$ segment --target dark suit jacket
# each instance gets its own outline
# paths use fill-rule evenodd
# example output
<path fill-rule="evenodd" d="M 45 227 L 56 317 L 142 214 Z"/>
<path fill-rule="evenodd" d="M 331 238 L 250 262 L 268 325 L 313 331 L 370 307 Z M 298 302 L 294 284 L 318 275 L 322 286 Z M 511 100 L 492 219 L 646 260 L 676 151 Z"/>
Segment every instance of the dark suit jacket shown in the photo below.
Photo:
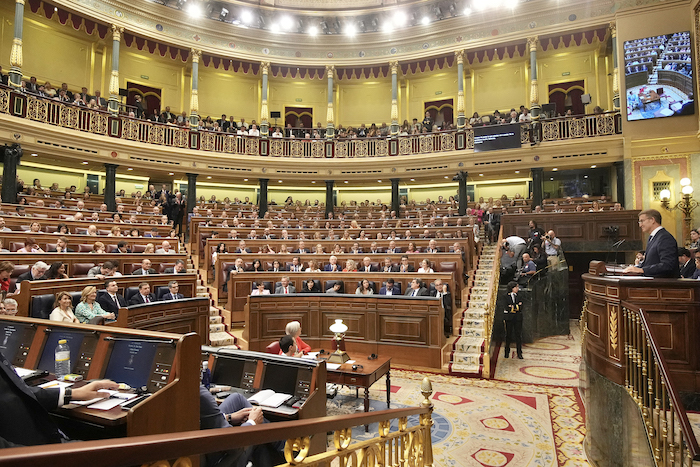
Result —
<path fill-rule="evenodd" d="M 410 265 L 407 265 L 407 271 L 405 272 L 415 272 L 415 270 L 414 266 Z M 396 272 L 401 272 L 401 265 L 398 265 L 397 268 Z"/>
<path fill-rule="evenodd" d="M 508 293 L 505 300 L 504 316 L 508 316 L 503 319 L 512 319 L 512 317 L 516 315 L 521 318 L 522 316 L 522 300 L 519 296 L 517 293 L 514 300 L 510 292 Z M 512 314 L 515 313 L 515 315 Z"/>
<path fill-rule="evenodd" d="M 420 287 L 416 295 L 419 296 L 430 296 L 428 289 L 424 287 Z M 412 287 L 408 287 L 404 295 L 409 296 L 411 296 L 413 292 L 413 288 Z"/>
<path fill-rule="evenodd" d="M 299 270 L 295 272 L 302 272 L 304 269 L 302 264 L 298 264 L 300 265 L 297 265 L 298 269 Z M 290 264 L 286 269 L 288 271 L 294 271 L 294 265 Z"/>
<path fill-rule="evenodd" d="M 40 278 L 32 278 L 31 273 L 31 268 L 30 270 L 18 276 L 16 282 L 18 284 L 25 280 L 44 280 L 44 275 Z"/>
<path fill-rule="evenodd" d="M 144 273 L 144 269 L 142 268 L 140 268 L 131 272 L 132 275 L 145 275 Z M 152 268 L 151 267 L 148 271 L 148 275 L 153 275 L 158 274 L 156 270 Z"/>
<path fill-rule="evenodd" d="M 692 278 L 692 277 L 696 270 L 695 263 L 693 259 L 690 259 L 687 264 L 680 268 L 680 273 L 681 277 L 686 278 Z"/>
<path fill-rule="evenodd" d="M 60 443 L 62 438 L 56 426 L 47 411 L 56 408 L 58 404 L 59 389 L 52 389 L 30 388 L 24 382 L 14 371 L 3 355 L 0 353 L 0 412 L 2 416 L 0 420 L 0 448 L 13 447 L 19 445 L 38 445 L 54 443 Z"/>
<path fill-rule="evenodd" d="M 176 294 L 174 299 L 173 297 L 172 297 L 170 292 L 166 292 L 161 298 L 162 302 L 163 301 L 175 300 L 184 299 L 184 295 L 179 293 Z"/>
<path fill-rule="evenodd" d="M 146 303 L 143 299 L 141 294 L 137 292 L 129 301 L 129 305 L 138 305 Z M 151 292 L 148 296 L 150 302 L 156 302 L 156 298 L 154 294 L 152 293 Z"/>
<path fill-rule="evenodd" d="M 399 266 L 397 265 L 392 265 L 388 271 L 384 271 L 384 267 L 383 264 L 380 270 L 382 272 L 399 272 L 400 270 Z"/>
<path fill-rule="evenodd" d="M 118 308 L 115 303 L 112 299 L 110 295 L 105 291 L 100 291 L 97 296 L 96 300 L 100 305 L 105 312 L 114 313 L 116 318 L 118 314 Z M 120 307 L 128 307 L 127 303 L 124 297 L 120 294 L 116 294 Z"/>
<path fill-rule="evenodd" d="M 388 254 L 395 253 L 402 253 L 402 249 L 397 247 L 392 252 L 391 249 L 386 249 L 385 253 L 390 253 Z"/>
<path fill-rule="evenodd" d="M 331 264 L 327 264 L 324 268 L 324 271 L 331 272 L 337 272 L 342 271 L 342 267 L 340 264 L 336 264 L 336 270 L 334 271 L 332 271 L 332 266 Z"/>
<path fill-rule="evenodd" d="M 676 240 L 665 228 L 661 228 L 648 243 L 644 261 L 641 266 L 644 272 L 644 276 L 653 277 L 676 278 L 680 277 L 680 269 L 678 259 L 678 253 Z"/>
<path fill-rule="evenodd" d="M 76 251 L 68 247 L 63 251 L 66 252 L 74 252 Z M 55 248 L 48 250 L 48 252 L 57 252 L 57 249 Z"/>
<path fill-rule="evenodd" d="M 244 251 L 239 248 L 235 248 L 237 249 L 233 252 L 236 253 L 251 253 L 251 250 L 249 248 L 245 248 L 245 250 Z"/>
<path fill-rule="evenodd" d="M 113 249 L 111 253 L 121 253 L 119 249 L 118 248 L 114 248 L 116 249 Z M 127 251 L 124 253 L 132 253 L 132 251 L 131 250 L 127 248 Z"/>
<path fill-rule="evenodd" d="M 373 265 L 370 265 L 370 271 L 368 272 L 377 272 L 378 270 L 377 266 Z M 358 266 L 358 272 L 366 272 L 364 264 Z"/>
<path fill-rule="evenodd" d="M 400 295 L 400 290 L 398 286 L 396 285 L 394 285 L 392 289 L 392 295 Z M 381 287 L 380 292 L 379 290 L 379 295 L 386 295 L 387 289 L 386 287 Z"/>
<path fill-rule="evenodd" d="M 175 274 L 179 273 L 184 274 L 188 272 L 186 271 L 188 270 L 184 269 L 180 272 L 175 272 L 174 267 L 169 267 L 171 268 L 165 268 L 163 274 Z"/>
<path fill-rule="evenodd" d="M 441 298 L 443 306 L 447 315 L 448 313 L 451 317 L 452 307 L 452 300 L 450 291 L 448 290 L 447 292 L 442 294 Z M 430 296 L 436 297 L 437 295 L 437 290 L 433 288 L 430 292 Z"/>

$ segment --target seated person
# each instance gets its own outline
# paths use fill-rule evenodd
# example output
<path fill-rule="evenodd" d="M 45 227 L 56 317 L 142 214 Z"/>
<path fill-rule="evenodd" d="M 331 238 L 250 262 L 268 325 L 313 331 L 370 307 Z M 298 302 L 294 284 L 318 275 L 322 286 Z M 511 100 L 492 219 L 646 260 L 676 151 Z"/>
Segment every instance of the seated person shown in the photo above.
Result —
<path fill-rule="evenodd" d="M 370 284 L 370 283 L 367 279 L 363 279 L 361 284 L 357 288 L 355 292 L 356 295 L 370 295 L 374 294 L 374 291 Z"/>
<path fill-rule="evenodd" d="M 400 290 L 399 288 L 396 284 L 395 286 L 395 282 L 392 278 L 388 278 L 386 282 L 386 286 L 382 287 L 381 288 L 379 292 L 380 295 L 400 295 Z"/>
<path fill-rule="evenodd" d="M 299 354 L 299 353 L 303 354 L 308 353 L 312 348 L 302 340 L 300 336 L 301 334 L 301 324 L 297 321 L 292 321 L 287 324 L 285 330 L 286 335 L 293 338 L 296 349 L 295 353 Z"/>
<path fill-rule="evenodd" d="M 342 286 L 340 282 L 335 282 L 332 287 L 328 288 L 325 293 L 334 294 L 338 294 L 342 293 L 341 290 Z"/>
<path fill-rule="evenodd" d="M 48 271 L 49 267 L 45 262 L 41 261 L 37 261 L 30 269 L 29 271 L 18 276 L 16 282 L 18 284 L 25 280 L 35 281 L 36 280 L 43 280 L 47 271 Z"/>
<path fill-rule="evenodd" d="M 177 281 L 172 280 L 168 282 L 168 286 L 169 292 L 163 295 L 161 299 L 163 301 L 168 301 L 184 299 L 184 295 L 179 293 L 179 285 Z"/>
<path fill-rule="evenodd" d="M 138 305 L 146 303 L 151 303 L 156 301 L 155 295 L 150 292 L 150 284 L 146 282 L 141 282 L 138 287 L 139 291 L 129 300 L 129 305 Z"/>
<path fill-rule="evenodd" d="M 315 282 L 314 279 L 309 279 L 303 284 L 305 284 L 304 288 L 301 291 L 301 293 L 320 293 L 320 291 Z"/>
<path fill-rule="evenodd" d="M 105 280 L 105 290 L 98 293 L 97 301 L 103 309 L 105 313 L 112 313 L 118 317 L 119 309 L 127 307 L 127 302 L 123 295 L 118 293 L 119 288 L 116 280 L 110 279 Z"/>
<path fill-rule="evenodd" d="M 72 297 L 66 292 L 60 292 L 56 295 L 56 299 L 54 305 L 54 309 L 48 318 L 52 321 L 66 322 L 73 323 L 80 323 L 80 321 L 74 314 L 72 308 Z"/>
<path fill-rule="evenodd" d="M 252 290 L 251 295 L 269 295 L 270 291 L 269 290 L 265 288 L 265 284 L 261 281 L 262 282 L 254 283 L 255 288 Z"/>
<path fill-rule="evenodd" d="M 12 316 L 16 315 L 18 311 L 18 305 L 17 301 L 11 298 L 7 298 L 2 301 L 2 305 L 3 309 L 0 313 L 1 314 Z"/>
<path fill-rule="evenodd" d="M 164 272 L 162 273 L 167 274 L 182 274 L 187 272 L 186 265 L 184 261 L 185 260 L 178 259 L 175 263 L 174 267 L 165 268 Z"/>
<path fill-rule="evenodd" d="M 103 323 L 105 319 L 114 320 L 116 315 L 113 313 L 107 313 L 101 308 L 100 304 L 96 301 L 97 295 L 97 288 L 94 286 L 86 286 L 83 290 L 81 296 L 81 300 L 76 307 L 75 312 L 75 316 L 79 319 L 81 323 L 85 323 L 96 324 Z"/>

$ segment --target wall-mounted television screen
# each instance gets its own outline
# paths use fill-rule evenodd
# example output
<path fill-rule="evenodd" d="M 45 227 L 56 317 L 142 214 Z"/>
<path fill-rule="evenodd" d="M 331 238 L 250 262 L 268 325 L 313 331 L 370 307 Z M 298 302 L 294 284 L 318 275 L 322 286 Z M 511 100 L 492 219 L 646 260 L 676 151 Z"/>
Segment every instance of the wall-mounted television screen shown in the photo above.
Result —
<path fill-rule="evenodd" d="M 690 32 L 686 31 L 628 41 L 624 42 L 625 97 L 627 105 L 627 120 L 630 121 L 695 114 L 695 107 L 693 91 L 693 64 Z"/>

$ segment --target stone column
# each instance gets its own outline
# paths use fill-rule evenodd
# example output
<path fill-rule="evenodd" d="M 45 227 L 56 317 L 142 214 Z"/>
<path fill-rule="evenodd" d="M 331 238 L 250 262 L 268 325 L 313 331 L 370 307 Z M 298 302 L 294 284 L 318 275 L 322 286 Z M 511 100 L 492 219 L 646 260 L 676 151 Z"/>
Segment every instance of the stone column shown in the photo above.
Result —
<path fill-rule="evenodd" d="M 325 213 L 327 219 L 329 214 L 334 212 L 334 198 L 333 196 L 334 180 L 325 180 L 326 186 L 326 190 Z"/>
<path fill-rule="evenodd" d="M 116 170 L 118 166 L 115 164 L 105 163 L 106 174 L 105 181 L 104 197 L 104 201 L 107 206 L 107 210 L 111 212 L 116 212 L 116 203 L 115 199 L 116 191 Z"/>
<path fill-rule="evenodd" d="M 261 114 L 261 119 L 260 132 L 261 136 L 269 136 L 269 128 L 268 93 L 268 74 L 270 63 L 268 62 L 261 62 L 262 78 L 262 91 Z"/>
<path fill-rule="evenodd" d="M 539 118 L 541 108 L 539 102 L 539 95 L 537 73 L 537 56 L 538 36 L 527 38 L 527 42 L 530 53 L 530 70 L 531 78 L 530 101 L 530 110 L 533 118 Z"/>
<path fill-rule="evenodd" d="M 625 178 L 624 161 L 617 161 L 613 163 L 613 165 L 616 171 L 617 182 L 616 185 L 616 197 L 615 201 L 620 203 L 624 209 L 625 205 Z"/>
<path fill-rule="evenodd" d="M 398 218 L 400 216 L 400 205 L 399 192 L 399 188 L 400 178 L 391 178 L 391 210 L 396 212 Z"/>
<path fill-rule="evenodd" d="M 259 198 L 259 218 L 262 219 L 265 214 L 268 210 L 268 185 L 269 179 L 265 179 L 261 178 L 259 181 L 259 191 L 260 189 Z"/>
<path fill-rule="evenodd" d="M 390 132 L 392 136 L 396 136 L 399 132 L 398 111 L 398 61 L 389 62 L 391 67 L 392 85 L 392 90 L 391 113 L 391 123 Z"/>
<path fill-rule="evenodd" d="M 531 168 L 532 178 L 532 207 L 534 210 L 534 207 L 542 204 L 543 200 L 543 168 Z"/>
<path fill-rule="evenodd" d="M 22 74 L 21 70 L 23 62 L 22 40 L 23 36 L 23 21 L 25 0 L 16 0 L 15 5 L 14 36 L 11 48 L 10 63 L 11 67 L 9 73 L 9 78 L 8 82 L 11 87 L 19 88 L 21 86 Z"/>
<path fill-rule="evenodd" d="M 2 186 L 1 195 L 4 203 L 17 204 L 17 167 L 23 154 L 23 150 L 19 144 L 10 145 L 4 146 L 4 158 L 3 163 Z"/>
<path fill-rule="evenodd" d="M 326 71 L 328 83 L 327 119 L 326 139 L 333 138 L 335 130 L 334 129 L 334 121 L 333 98 L 333 89 L 334 69 L 335 69 L 333 65 L 326 65 Z"/>
<path fill-rule="evenodd" d="M 188 180 L 188 189 L 186 203 L 186 209 L 188 214 L 192 213 L 197 201 L 196 181 L 198 174 L 194 173 L 186 173 Z"/>
<path fill-rule="evenodd" d="M 463 66 L 464 50 L 456 51 L 455 53 L 457 64 L 458 83 L 457 104 L 457 129 L 464 129 L 466 125 L 465 107 L 464 88 L 464 70 Z"/>
<path fill-rule="evenodd" d="M 467 186 L 468 172 L 464 171 L 460 171 L 458 175 L 458 179 L 459 183 L 458 188 L 458 197 L 459 203 L 458 210 L 460 216 L 465 216 L 468 207 L 467 192 Z"/>
<path fill-rule="evenodd" d="M 619 76 L 618 57 L 617 42 L 616 23 L 612 22 L 608 25 L 611 33 L 612 45 L 613 67 L 613 80 L 612 84 L 613 92 L 613 110 L 618 111 L 620 110 L 620 97 Z"/>
<path fill-rule="evenodd" d="M 113 113 L 118 113 L 119 109 L 119 55 L 121 34 L 123 33 L 123 28 L 113 25 L 112 26 L 113 39 L 112 56 L 112 67 L 109 88 L 109 93 L 108 110 Z"/>
<path fill-rule="evenodd" d="M 190 124 L 191 128 L 197 128 L 199 122 L 198 115 L 198 67 L 201 56 L 201 50 L 191 49 L 192 61 L 192 83 L 190 105 Z"/>

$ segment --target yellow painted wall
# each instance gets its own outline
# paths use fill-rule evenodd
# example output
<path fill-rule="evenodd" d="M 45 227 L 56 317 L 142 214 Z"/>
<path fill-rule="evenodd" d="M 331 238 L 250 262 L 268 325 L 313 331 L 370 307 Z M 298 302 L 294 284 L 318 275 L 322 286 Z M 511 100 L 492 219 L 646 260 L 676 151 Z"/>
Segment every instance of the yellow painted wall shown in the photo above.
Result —
<path fill-rule="evenodd" d="M 352 187 L 344 187 L 336 185 L 337 193 L 337 202 L 339 206 L 344 201 L 348 204 L 355 199 L 358 203 L 368 200 L 372 203 L 376 203 L 377 199 L 380 199 L 382 203 L 390 204 L 391 200 L 391 190 L 390 186 L 388 187 L 375 190 L 371 190 L 364 188 L 353 189 Z"/>
<path fill-rule="evenodd" d="M 467 103 L 467 108 L 472 108 L 481 115 L 493 113 L 496 108 L 502 112 L 529 103 L 529 87 L 526 81 L 526 63 L 524 58 L 519 60 L 505 61 L 499 63 L 495 61 L 482 64 L 476 64 L 472 69 L 475 91 L 472 96 L 473 100 L 471 106 Z M 467 117 L 471 116 L 468 111 Z"/>
<path fill-rule="evenodd" d="M 197 198 L 204 195 L 207 200 L 214 194 L 218 197 L 216 198 L 222 200 L 226 197 L 228 197 L 232 200 L 236 197 L 242 200 L 247 196 L 254 202 L 256 200 L 255 195 L 255 187 L 251 187 L 250 189 L 242 187 L 227 187 L 206 185 L 205 183 L 197 183 Z"/>
<path fill-rule="evenodd" d="M 424 102 L 449 99 L 453 99 L 454 115 L 456 121 L 457 89 L 457 69 L 455 64 L 452 68 L 446 68 L 418 75 L 409 75 L 409 89 L 408 116 L 403 117 L 411 122 L 413 118 L 417 118 L 419 122 L 424 119 Z M 403 123 L 402 119 L 399 123 Z"/>
<path fill-rule="evenodd" d="M 260 120 L 259 105 L 259 89 L 260 77 L 251 74 L 235 73 L 231 70 L 227 71 L 221 67 L 217 69 L 212 66 L 206 68 L 200 60 L 198 85 L 199 103 L 199 113 L 202 117 L 211 116 L 213 120 L 219 119 L 221 115 L 226 114 L 229 118 L 232 114 L 239 123 L 242 117 L 249 123 L 254 119 L 259 125 Z M 191 80 L 187 80 L 187 86 L 191 86 Z M 187 106 L 189 110 L 189 100 Z"/>
<path fill-rule="evenodd" d="M 428 197 L 432 201 L 437 201 L 439 196 L 443 196 L 447 200 L 451 196 L 457 195 L 458 185 L 457 183 L 446 183 L 442 186 L 435 186 L 415 188 L 410 188 L 409 195 L 409 200 L 413 200 L 417 202 L 425 201 Z"/>
<path fill-rule="evenodd" d="M 519 181 L 515 182 L 507 182 L 495 184 L 477 184 L 475 187 L 475 195 L 476 199 L 475 201 L 482 197 L 487 201 L 489 197 L 493 197 L 495 199 L 499 199 L 504 194 L 511 198 L 513 198 L 517 192 L 522 196 L 527 198 L 529 196 L 528 189 L 528 185 L 526 181 Z"/>
<path fill-rule="evenodd" d="M 597 87 L 595 67 L 596 60 L 595 51 L 574 47 L 564 48 L 560 47 L 556 52 L 545 54 L 542 57 L 538 56 L 538 79 L 540 98 L 540 103 L 549 103 L 549 85 L 574 81 L 583 80 L 585 92 L 592 94 L 592 104 L 586 109 L 590 114 L 601 91 Z M 605 103 L 602 107 L 611 109 L 612 103 Z M 602 93 L 606 94 L 603 81 L 601 85 Z M 566 76 L 562 76 L 563 73 L 570 73 Z"/>
<path fill-rule="evenodd" d="M 76 185 L 78 191 L 82 193 L 82 189 L 85 185 L 87 179 L 85 173 L 74 172 L 57 167 L 54 169 L 31 167 L 21 165 L 17 167 L 17 173 L 19 178 L 23 180 L 26 186 L 31 186 L 33 179 L 37 178 L 41 180 L 42 186 L 50 186 L 55 182 L 59 183 L 59 188 L 63 189 L 72 185 Z"/>
<path fill-rule="evenodd" d="M 344 127 L 351 126 L 356 127 L 363 123 L 369 126 L 374 123 L 379 127 L 383 122 L 390 126 L 391 120 L 391 77 L 374 80 L 341 80 L 338 85 L 338 100 L 335 118 L 336 122 L 341 123 Z"/>
<path fill-rule="evenodd" d="M 129 48 L 122 43 L 120 50 L 120 64 L 119 68 L 120 78 L 120 86 L 125 89 L 127 81 L 155 88 L 161 89 L 162 109 L 169 105 L 173 112 L 179 113 L 185 110 L 189 115 L 189 93 L 190 81 L 188 76 L 186 99 L 183 93 L 183 78 L 185 71 L 190 65 L 182 62 L 179 58 L 174 60 L 167 53 L 166 57 L 161 57 L 159 53 L 150 54 L 147 49 L 140 51 L 136 47 Z M 111 50 L 107 61 L 111 64 Z M 147 79 L 141 78 L 141 74 L 149 77 Z"/>
<path fill-rule="evenodd" d="M 313 125 L 316 126 L 317 122 L 321 123 L 322 127 L 326 128 L 327 90 L 327 81 L 315 79 L 311 80 L 306 79 L 276 78 L 270 77 L 268 87 L 268 107 L 270 112 L 277 111 L 281 112 L 282 118 L 277 120 L 278 127 L 284 125 L 285 107 L 309 107 L 313 109 Z M 274 125 L 274 120 L 270 118 L 270 124 Z M 301 99 L 300 103 L 296 99 Z"/>
<path fill-rule="evenodd" d="M 323 203 L 325 202 L 325 186 L 317 190 L 303 188 L 295 189 L 292 187 L 287 186 L 278 188 L 273 186 L 268 187 L 268 201 L 274 201 L 278 204 L 283 204 L 286 200 L 288 196 L 292 196 L 294 201 L 300 201 L 304 202 L 308 199 L 312 204 L 316 199 Z M 325 185 L 322 182 L 321 185 Z M 272 180 L 270 184 L 272 185 Z"/>

